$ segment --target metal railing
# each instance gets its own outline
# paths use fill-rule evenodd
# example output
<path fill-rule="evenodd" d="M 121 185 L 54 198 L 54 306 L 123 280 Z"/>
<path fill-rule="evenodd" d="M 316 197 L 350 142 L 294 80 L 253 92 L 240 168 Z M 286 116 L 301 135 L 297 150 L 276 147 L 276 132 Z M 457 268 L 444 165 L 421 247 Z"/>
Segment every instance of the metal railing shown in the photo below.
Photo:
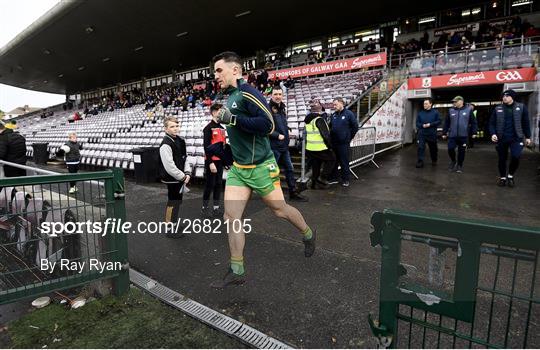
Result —
<path fill-rule="evenodd" d="M 360 126 L 364 125 L 367 120 L 388 100 L 407 78 L 407 73 L 405 69 L 393 69 L 384 73 L 381 79 L 358 98 L 347 105 L 347 108 L 355 113 L 359 122 Z"/>
<path fill-rule="evenodd" d="M 359 178 L 352 169 L 367 163 L 373 163 L 378 169 L 379 167 L 375 161 L 374 161 L 376 145 L 376 127 L 369 127 L 365 128 L 360 128 L 350 144 L 349 159 L 350 171 L 357 180 Z M 307 158 L 305 137 L 302 138 L 301 161 L 301 175 L 297 182 L 307 183 L 311 175 L 309 161 Z"/>
<path fill-rule="evenodd" d="M 536 348 L 540 346 L 540 336 L 538 320 L 540 303 L 538 287 L 538 253 L 540 249 L 540 227 L 520 227 L 507 224 L 487 222 L 392 210 L 373 213 L 371 220 L 374 230 L 370 237 L 372 246 L 380 245 L 382 249 L 379 310 L 378 321 L 369 316 L 369 323 L 381 346 L 396 348 L 468 348 L 475 347 L 506 348 Z"/>
<path fill-rule="evenodd" d="M 58 291 L 88 284 L 102 279 L 112 279 L 115 294 L 120 294 L 126 291 L 129 286 L 129 265 L 127 259 L 127 238 L 125 234 L 113 233 L 110 225 L 105 225 L 106 221 L 125 222 L 124 183 L 122 169 L 117 169 L 91 173 L 67 174 L 51 174 L 46 170 L 34 168 L 31 170 L 42 175 L 0 178 L 0 305 L 22 299 L 56 292 L 61 295 Z M 74 182 L 78 184 L 78 192 L 72 194 L 68 191 Z M 95 233 L 96 223 L 102 227 L 99 233 Z M 30 167 L 18 166 L 26 170 Z"/>
<path fill-rule="evenodd" d="M 470 72 L 499 69 L 524 67 L 534 67 L 536 56 L 539 52 L 540 37 L 522 38 L 514 41 L 504 40 L 493 42 L 481 43 L 472 48 L 452 50 L 447 47 L 443 49 L 425 50 L 421 50 L 417 52 L 397 55 L 390 55 L 389 60 L 389 68 L 404 67 L 408 67 L 410 75 L 421 75 L 446 74 L 464 72 Z"/>

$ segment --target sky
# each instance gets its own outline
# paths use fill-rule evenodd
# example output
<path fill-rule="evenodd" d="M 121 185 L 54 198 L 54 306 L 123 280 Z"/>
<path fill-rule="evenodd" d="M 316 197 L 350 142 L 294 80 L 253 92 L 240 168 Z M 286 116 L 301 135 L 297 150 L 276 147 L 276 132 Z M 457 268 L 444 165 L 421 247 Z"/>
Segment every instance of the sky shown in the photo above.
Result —
<path fill-rule="evenodd" d="M 3 47 L 10 41 L 42 15 L 52 8 L 60 0 L 0 0 L 0 47 Z M 0 111 L 8 112 L 17 107 L 28 105 L 32 107 L 46 107 L 61 103 L 65 101 L 65 96 L 61 95 L 38 92 L 13 87 L 8 85 L 0 84 Z"/>

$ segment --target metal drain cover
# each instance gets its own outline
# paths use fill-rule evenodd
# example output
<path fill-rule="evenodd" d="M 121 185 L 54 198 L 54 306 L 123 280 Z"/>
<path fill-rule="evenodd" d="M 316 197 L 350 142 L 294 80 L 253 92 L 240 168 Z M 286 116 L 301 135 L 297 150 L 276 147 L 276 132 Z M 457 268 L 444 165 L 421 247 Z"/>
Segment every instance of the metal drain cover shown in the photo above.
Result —
<path fill-rule="evenodd" d="M 249 326 L 190 299 L 175 291 L 168 288 L 137 271 L 130 268 L 130 281 L 142 290 L 152 295 L 162 301 L 178 309 L 196 319 L 235 338 L 248 345 L 256 348 L 275 349 L 292 349 L 292 347 Z"/>

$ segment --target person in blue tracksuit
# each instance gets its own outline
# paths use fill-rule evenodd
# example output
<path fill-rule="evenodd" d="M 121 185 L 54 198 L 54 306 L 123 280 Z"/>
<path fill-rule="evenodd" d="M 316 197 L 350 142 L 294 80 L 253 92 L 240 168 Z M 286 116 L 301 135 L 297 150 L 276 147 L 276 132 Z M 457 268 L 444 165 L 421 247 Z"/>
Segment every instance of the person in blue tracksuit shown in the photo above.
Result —
<path fill-rule="evenodd" d="M 517 94 L 514 90 L 507 90 L 503 92 L 502 99 L 503 103 L 496 106 L 490 118 L 489 127 L 492 142 L 496 143 L 496 148 L 498 155 L 499 180 L 498 185 L 502 187 L 508 185 L 508 187 L 514 187 L 515 183 L 514 178 L 515 173 L 518 167 L 521 154 L 524 144 L 524 139 L 527 146 L 531 145 L 531 131 L 528 110 L 524 104 L 515 101 Z M 507 167 L 508 152 L 509 148 L 511 156 L 509 167 Z"/>
<path fill-rule="evenodd" d="M 358 121 L 353 112 L 345 108 L 345 103 L 343 98 L 339 97 L 334 99 L 333 103 L 335 111 L 331 117 L 331 132 L 332 148 L 336 155 L 337 161 L 333 173 L 333 179 L 329 181 L 329 184 L 333 184 L 337 183 L 338 175 L 338 164 L 341 168 L 341 182 L 342 186 L 347 187 L 349 186 L 350 173 L 349 162 L 350 143 L 358 131 L 359 129 Z"/>
<path fill-rule="evenodd" d="M 459 173 L 463 173 L 463 165 L 469 134 L 472 134 L 472 137 L 476 137 L 477 129 L 477 125 L 476 118 L 473 117 L 473 110 L 469 105 L 465 105 L 463 97 L 457 95 L 452 101 L 454 106 L 449 109 L 448 115 L 445 121 L 443 129 L 443 139 L 448 138 L 448 153 L 451 160 L 449 167 L 449 170 Z M 456 161 L 456 155 L 455 148 L 458 147 L 458 155 Z"/>
<path fill-rule="evenodd" d="M 439 112 L 435 109 L 432 108 L 433 102 L 431 98 L 424 99 L 423 105 L 424 109 L 418 113 L 416 121 L 416 126 L 418 133 L 418 141 L 417 139 L 418 148 L 416 168 L 422 168 L 424 165 L 424 156 L 427 142 L 429 147 L 432 164 L 436 165 L 438 159 L 437 138 L 437 128 L 441 123 Z"/>

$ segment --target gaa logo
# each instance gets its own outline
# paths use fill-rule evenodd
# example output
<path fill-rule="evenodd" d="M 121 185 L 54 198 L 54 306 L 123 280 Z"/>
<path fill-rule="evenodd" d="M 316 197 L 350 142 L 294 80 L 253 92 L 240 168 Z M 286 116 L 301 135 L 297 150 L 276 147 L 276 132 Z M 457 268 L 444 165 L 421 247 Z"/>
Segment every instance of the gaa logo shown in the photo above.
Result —
<path fill-rule="evenodd" d="M 497 72 L 496 79 L 499 81 L 503 81 L 520 80 L 524 80 L 518 71 L 502 71 L 498 73 Z"/>
<path fill-rule="evenodd" d="M 423 78 L 422 81 L 422 86 L 423 88 L 427 88 L 431 87 L 432 81 L 431 82 L 431 77 L 426 77 L 428 78 Z"/>

